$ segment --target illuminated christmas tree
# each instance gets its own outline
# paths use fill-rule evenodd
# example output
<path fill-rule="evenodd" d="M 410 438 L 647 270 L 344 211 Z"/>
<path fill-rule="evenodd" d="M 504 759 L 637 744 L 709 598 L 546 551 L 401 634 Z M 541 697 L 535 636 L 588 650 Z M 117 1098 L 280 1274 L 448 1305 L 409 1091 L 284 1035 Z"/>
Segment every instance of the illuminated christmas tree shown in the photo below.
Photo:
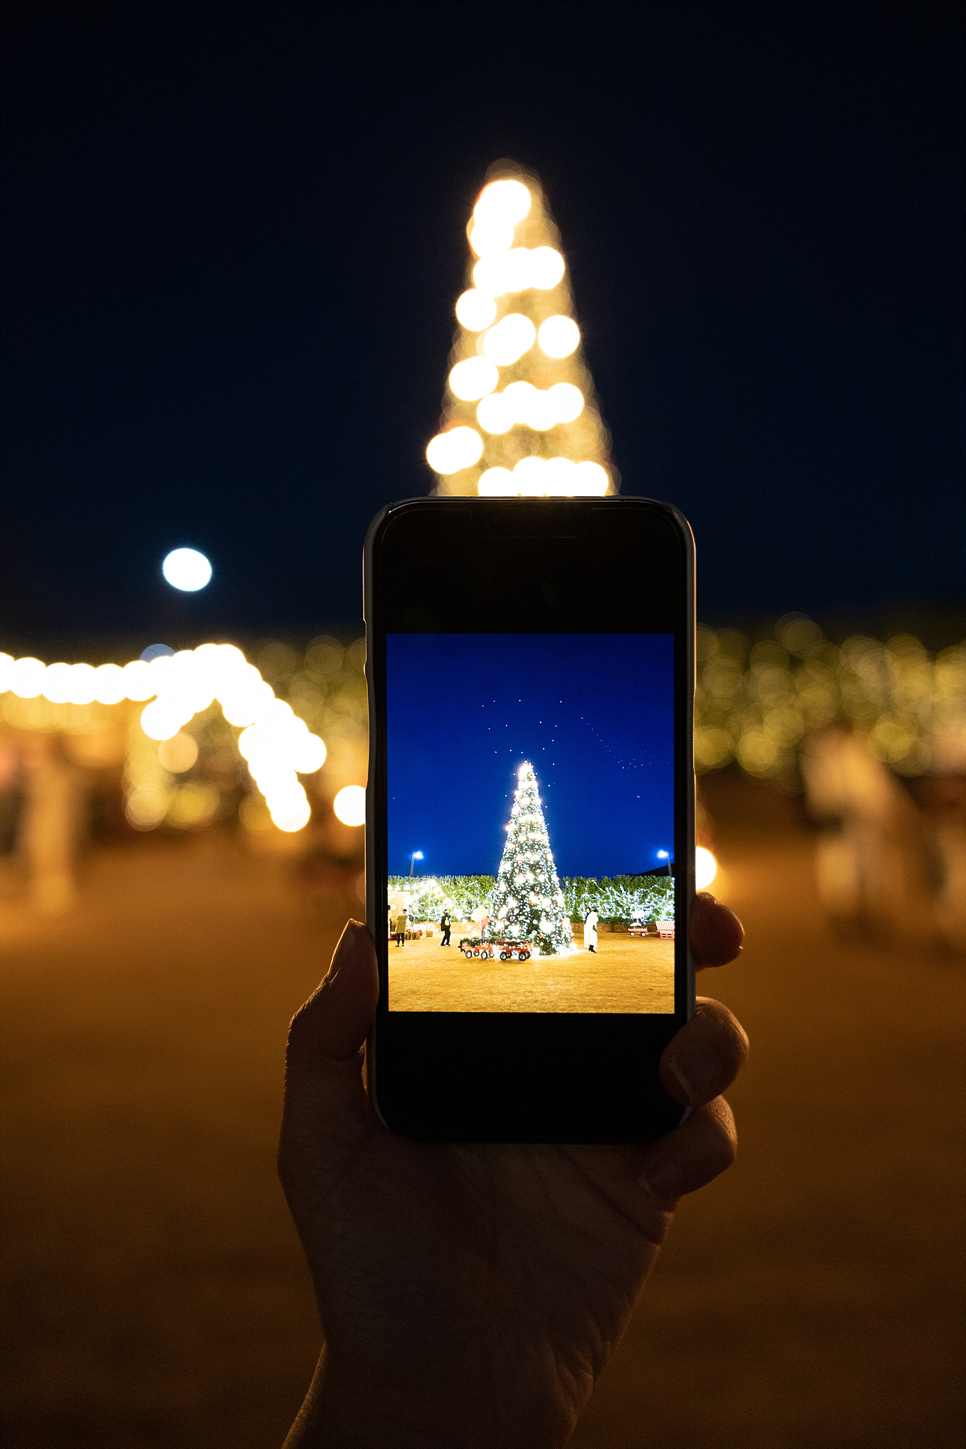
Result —
<path fill-rule="evenodd" d="M 538 179 L 510 163 L 496 163 L 476 203 L 467 231 L 471 252 L 466 289 L 455 304 L 460 327 L 454 340 L 440 432 L 427 446 L 427 459 L 437 475 L 437 493 L 545 496 L 601 495 L 617 491 L 619 480 L 609 458 L 609 438 L 598 411 L 591 378 L 583 360 L 565 261 L 559 249 L 559 233 L 547 209 Z"/>
<path fill-rule="evenodd" d="M 533 768 L 529 761 L 523 761 L 518 772 L 518 783 L 511 812 L 507 838 L 491 900 L 489 935 L 528 942 L 542 954 L 556 954 L 572 944 L 572 931 L 554 862 Z"/>

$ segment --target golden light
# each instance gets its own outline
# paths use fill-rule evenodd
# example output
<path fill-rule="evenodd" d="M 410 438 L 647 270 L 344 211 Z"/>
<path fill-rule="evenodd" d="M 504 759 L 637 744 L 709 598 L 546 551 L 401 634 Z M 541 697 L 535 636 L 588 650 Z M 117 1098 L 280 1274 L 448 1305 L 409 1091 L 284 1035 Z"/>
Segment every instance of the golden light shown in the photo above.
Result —
<path fill-rule="evenodd" d="M 474 252 L 479 257 L 509 250 L 513 244 L 513 226 L 500 222 L 486 222 L 473 225 L 469 232 L 469 241 Z"/>
<path fill-rule="evenodd" d="M 703 846 L 697 846 L 695 852 L 695 878 L 696 890 L 705 890 L 715 878 L 717 871 L 717 863 L 712 853 Z"/>
<path fill-rule="evenodd" d="M 562 315 L 555 315 L 543 322 L 539 328 L 538 337 L 540 347 L 548 356 L 559 359 L 569 356 L 575 351 L 580 341 L 580 332 L 575 322 L 569 317 Z"/>
<path fill-rule="evenodd" d="M 29 656 L 15 660 L 10 669 L 10 681 L 9 688 L 21 699 L 35 698 L 42 695 L 46 670 L 45 665 L 37 659 Z"/>
<path fill-rule="evenodd" d="M 576 485 L 573 490 L 574 496 L 603 496 L 607 494 L 609 487 L 609 477 L 602 465 L 589 461 L 578 462 L 575 469 Z"/>
<path fill-rule="evenodd" d="M 160 762 L 165 769 L 174 774 L 184 773 L 193 767 L 197 761 L 199 752 L 197 742 L 190 734 L 181 731 L 160 743 L 158 753 Z"/>
<path fill-rule="evenodd" d="M 270 812 L 273 824 L 279 829 L 287 833 L 294 833 L 304 828 L 308 823 L 311 817 L 311 807 L 306 799 L 290 807 L 286 807 Z"/>
<path fill-rule="evenodd" d="M 523 459 L 515 465 L 512 475 L 518 491 L 522 496 L 540 496 L 546 493 L 548 480 L 545 476 L 547 464 L 543 458 L 532 456 Z"/>
<path fill-rule="evenodd" d="M 515 419 L 512 407 L 506 400 L 504 394 L 492 393 L 480 401 L 476 415 L 480 426 L 491 435 L 500 435 L 506 433 L 513 426 Z"/>
<path fill-rule="evenodd" d="M 519 492 L 511 472 L 504 467 L 496 466 L 484 471 L 478 481 L 478 491 L 481 496 L 514 496 Z"/>
<path fill-rule="evenodd" d="M 438 473 L 445 475 L 454 473 L 477 462 L 483 451 L 483 439 L 477 431 L 469 427 L 457 427 L 434 437 L 426 448 L 426 455 L 431 467 Z"/>
<path fill-rule="evenodd" d="M 149 664 L 141 659 L 127 663 L 122 669 L 126 699 L 136 702 L 144 701 L 152 697 L 156 691 Z"/>
<path fill-rule="evenodd" d="M 208 823 L 217 812 L 220 802 L 220 792 L 213 786 L 194 782 L 177 788 L 173 791 L 166 812 L 166 817 L 171 823 L 183 828 L 197 827 Z"/>
<path fill-rule="evenodd" d="M 493 358 L 488 351 L 487 356 L 470 358 L 456 364 L 449 374 L 448 384 L 455 396 L 465 401 L 475 401 L 493 392 L 498 382 L 498 371 L 494 363 L 499 359 Z M 488 338 L 493 333 L 487 333 Z"/>
<path fill-rule="evenodd" d="M 536 334 L 536 329 L 530 319 L 519 313 L 509 313 L 494 327 L 485 333 L 482 339 L 482 350 L 491 363 L 501 366 L 512 365 L 532 347 Z M 493 385 L 485 390 L 490 393 L 497 383 L 495 367 Z M 469 361 L 457 365 L 466 368 L 471 365 Z M 480 397 L 482 393 L 474 393 L 473 397 Z"/>
<path fill-rule="evenodd" d="M 142 730 L 150 738 L 158 742 L 168 740 L 174 737 L 186 721 L 182 711 L 161 700 L 153 700 L 142 712 L 140 721 Z"/>
<path fill-rule="evenodd" d="M 546 492 L 548 496 L 564 497 L 573 495 L 575 491 L 576 479 L 575 464 L 570 460 L 560 457 L 547 460 L 545 474 Z"/>
<path fill-rule="evenodd" d="M 528 215 L 532 202 L 531 191 L 521 182 L 514 179 L 502 179 L 490 183 L 482 189 L 474 209 L 474 220 L 479 224 L 501 224 L 513 227 Z"/>
<path fill-rule="evenodd" d="M 450 357 L 441 431 L 427 447 L 427 459 L 437 475 L 436 492 L 447 495 L 474 493 L 498 496 L 524 491 L 527 496 L 597 496 L 617 491 L 619 479 L 609 466 L 610 439 L 602 421 L 581 347 L 581 331 L 573 315 L 571 292 L 558 232 L 537 179 L 504 175 L 482 190 L 466 234 L 471 238 L 467 282 L 455 308 L 460 326 Z M 480 362 L 491 362 L 498 374 L 484 375 Z"/>
<path fill-rule="evenodd" d="M 526 424 L 532 405 L 532 400 L 537 391 L 533 384 L 522 380 L 513 383 L 504 389 L 502 396 L 505 404 L 511 411 L 514 423 Z"/>
<path fill-rule="evenodd" d="M 350 785 L 342 788 L 337 794 L 333 802 L 333 810 L 339 820 L 346 825 L 357 827 L 365 824 L 365 788 L 358 785 Z"/>
<path fill-rule="evenodd" d="M 535 267 L 532 254 L 528 248 L 516 247 L 507 252 L 489 254 L 476 263 L 472 274 L 475 287 L 480 291 L 494 297 L 525 291 L 534 285 Z"/>
<path fill-rule="evenodd" d="M 97 667 L 94 673 L 94 698 L 100 703 L 107 705 L 117 704 L 126 697 L 126 684 L 122 668 L 116 664 L 108 663 Z"/>
<path fill-rule="evenodd" d="M 43 677 L 42 694 L 50 703 L 61 704 L 70 702 L 71 692 L 71 665 L 61 662 L 47 666 Z"/>
<path fill-rule="evenodd" d="M 494 297 L 473 287 L 462 294 L 456 304 L 456 314 L 459 321 L 469 332 L 480 332 L 492 325 L 496 315 L 497 306 Z"/>
<path fill-rule="evenodd" d="M 183 774 L 198 761 L 198 745 L 182 727 L 217 699 L 228 722 L 245 727 L 238 748 L 278 828 L 293 832 L 307 824 L 312 811 L 297 774 L 312 775 L 326 762 L 326 746 L 293 711 L 234 646 L 209 643 L 190 650 L 133 661 L 124 666 L 57 663 L 48 667 L 34 658 L 19 660 L 0 653 L 0 694 L 8 692 L 29 701 L 44 696 L 29 722 L 18 722 L 19 728 L 48 729 L 57 724 L 58 707 L 118 706 L 126 701 L 147 702 L 138 717 L 139 728 L 130 720 L 125 784 L 125 811 L 130 822 L 140 830 L 153 829 L 164 820 L 181 827 L 206 823 L 217 812 L 221 797 L 216 786 L 197 782 L 172 788 L 171 775 Z M 481 447 L 479 435 L 467 429 Z M 341 663 L 341 645 L 334 652 Z"/>
<path fill-rule="evenodd" d="M 584 406 L 584 396 L 579 388 L 566 382 L 562 382 L 553 385 L 548 391 L 549 396 L 552 401 L 558 423 L 568 423 L 576 420 L 583 410 Z"/>
<path fill-rule="evenodd" d="M 548 290 L 558 285 L 563 278 L 565 265 L 562 255 L 554 248 L 547 246 L 535 248 L 530 254 L 529 261 L 530 285 L 538 289 Z"/>

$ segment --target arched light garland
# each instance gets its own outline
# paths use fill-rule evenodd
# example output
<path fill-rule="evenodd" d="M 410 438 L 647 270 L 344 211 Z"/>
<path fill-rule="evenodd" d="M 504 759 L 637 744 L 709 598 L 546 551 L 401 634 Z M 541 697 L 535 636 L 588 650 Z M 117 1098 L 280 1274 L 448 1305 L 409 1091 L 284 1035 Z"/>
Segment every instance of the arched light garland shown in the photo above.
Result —
<path fill-rule="evenodd" d="M 310 821 L 311 807 L 299 776 L 313 774 L 325 763 L 326 747 L 262 677 L 235 645 L 207 643 L 196 648 L 123 665 L 50 664 L 31 657 L 16 658 L 0 652 L 0 694 L 10 691 L 22 700 L 43 699 L 53 706 L 120 705 L 126 701 L 145 704 L 132 728 L 128 751 L 126 810 L 131 822 L 143 830 L 161 823 L 167 807 L 161 782 L 165 777 L 164 746 L 179 737 L 184 726 L 197 714 L 217 701 L 227 721 L 238 729 L 237 746 L 260 793 L 264 796 L 273 824 L 290 833 L 301 829 Z"/>

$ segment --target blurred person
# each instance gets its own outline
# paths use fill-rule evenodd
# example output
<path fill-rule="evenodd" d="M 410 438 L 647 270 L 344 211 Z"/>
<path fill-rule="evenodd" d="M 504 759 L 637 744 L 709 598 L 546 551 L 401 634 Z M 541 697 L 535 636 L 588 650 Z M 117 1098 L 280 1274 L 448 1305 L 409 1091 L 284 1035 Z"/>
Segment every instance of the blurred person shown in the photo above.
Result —
<path fill-rule="evenodd" d="M 670 1041 L 661 1058 L 661 1081 L 675 1100 L 693 1108 L 685 1122 L 653 1144 L 590 1146 L 423 1143 L 392 1133 L 379 1122 L 365 1094 L 363 1049 L 379 993 L 375 952 L 364 926 L 349 922 L 322 984 L 292 1020 L 278 1169 L 313 1277 L 324 1331 L 324 1346 L 311 1387 L 286 1442 L 286 1449 L 398 1449 L 418 1445 L 428 1449 L 561 1449 L 623 1334 L 681 1196 L 705 1185 L 731 1164 L 735 1154 L 735 1123 L 721 1092 L 734 1080 L 747 1055 L 747 1037 L 726 1006 L 699 997 L 696 1016 Z M 741 948 L 741 927 L 733 914 L 704 893 L 694 900 L 690 936 L 698 968 L 726 964 Z"/>
<path fill-rule="evenodd" d="M 802 769 L 808 811 L 823 827 L 816 844 L 816 876 L 820 896 L 832 919 L 846 925 L 922 941 L 939 939 L 935 886 L 930 885 L 929 857 L 923 819 L 906 789 L 872 752 L 862 736 L 836 725 L 812 735 L 802 754 Z"/>
<path fill-rule="evenodd" d="M 584 925 L 584 944 L 587 950 L 595 955 L 598 938 L 597 928 L 600 916 L 592 906 L 585 916 Z"/>
<path fill-rule="evenodd" d="M 449 911 L 445 908 L 439 922 L 442 934 L 440 946 L 448 946 L 451 944 L 451 929 L 452 919 Z"/>
<path fill-rule="evenodd" d="M 396 943 L 398 948 L 402 948 L 405 942 L 406 932 L 408 924 L 408 914 L 405 907 L 398 912 L 395 922 L 394 933 Z"/>
<path fill-rule="evenodd" d="M 31 901 L 40 912 L 51 915 L 62 914 L 70 908 L 76 898 L 75 859 L 80 817 L 77 773 L 66 757 L 60 737 L 34 732 L 23 742 L 26 785 L 24 805 L 19 823 L 18 844 L 26 863 Z"/>

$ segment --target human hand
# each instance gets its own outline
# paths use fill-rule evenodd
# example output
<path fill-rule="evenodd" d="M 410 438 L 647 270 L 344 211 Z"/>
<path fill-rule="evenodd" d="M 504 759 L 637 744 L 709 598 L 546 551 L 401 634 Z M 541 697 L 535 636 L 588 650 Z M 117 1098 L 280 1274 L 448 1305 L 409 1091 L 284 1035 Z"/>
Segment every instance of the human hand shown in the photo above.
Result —
<path fill-rule="evenodd" d="M 563 1445 L 620 1339 L 667 1230 L 678 1198 L 712 1180 L 735 1159 L 735 1123 L 721 1092 L 734 1080 L 747 1055 L 747 1037 L 726 1006 L 699 997 L 696 1015 L 668 1043 L 660 1061 L 661 1079 L 671 1096 L 694 1109 L 685 1122 L 659 1141 L 641 1147 L 420 1143 L 387 1131 L 368 1102 L 363 1079 L 363 1049 L 378 995 L 377 959 L 364 926 L 349 922 L 322 984 L 295 1017 L 290 1031 L 279 1163 L 281 1180 L 315 1283 L 326 1343 L 311 1388 L 286 1444 L 287 1449 L 471 1449 L 540 1449 Z M 703 893 L 693 903 L 690 936 L 698 968 L 725 964 L 741 950 L 742 928 L 733 914 Z"/>

